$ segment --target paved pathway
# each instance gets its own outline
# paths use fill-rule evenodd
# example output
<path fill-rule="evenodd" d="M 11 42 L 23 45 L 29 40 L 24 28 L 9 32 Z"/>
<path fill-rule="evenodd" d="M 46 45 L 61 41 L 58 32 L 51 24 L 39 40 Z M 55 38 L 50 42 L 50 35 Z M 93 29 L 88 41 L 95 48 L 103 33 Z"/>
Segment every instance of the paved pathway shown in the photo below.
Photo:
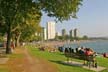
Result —
<path fill-rule="evenodd" d="M 63 63 L 76 66 L 79 66 L 83 68 L 89 69 L 94 71 L 99 72 L 107 68 L 99 66 L 96 68 L 92 68 L 94 67 L 89 68 L 88 66 L 84 66 L 82 63 L 73 61 L 69 61 L 69 62 L 66 61 L 64 62 Z"/>

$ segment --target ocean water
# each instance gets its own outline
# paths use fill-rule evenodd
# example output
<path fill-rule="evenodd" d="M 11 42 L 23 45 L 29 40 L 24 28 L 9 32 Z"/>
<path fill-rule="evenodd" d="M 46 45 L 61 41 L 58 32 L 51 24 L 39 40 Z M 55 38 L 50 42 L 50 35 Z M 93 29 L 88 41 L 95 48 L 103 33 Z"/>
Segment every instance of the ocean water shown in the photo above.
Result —
<path fill-rule="evenodd" d="M 95 41 L 91 41 L 85 42 L 81 42 L 75 43 L 77 42 L 73 43 L 69 43 L 64 45 L 64 47 L 70 47 L 75 49 L 76 48 L 79 46 L 83 46 L 89 48 L 91 48 L 95 51 L 99 53 L 103 53 L 107 52 L 108 54 L 108 40 L 97 40 Z"/>

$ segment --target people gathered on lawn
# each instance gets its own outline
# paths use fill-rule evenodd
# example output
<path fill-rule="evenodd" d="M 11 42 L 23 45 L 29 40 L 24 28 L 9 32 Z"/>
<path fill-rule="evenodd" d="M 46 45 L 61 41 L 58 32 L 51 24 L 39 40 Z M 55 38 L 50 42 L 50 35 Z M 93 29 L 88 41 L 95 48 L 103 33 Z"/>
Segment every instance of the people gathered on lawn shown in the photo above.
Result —
<path fill-rule="evenodd" d="M 75 49 L 69 48 L 71 47 L 65 48 L 65 52 L 64 50 L 65 54 L 66 58 L 67 56 L 67 61 L 69 61 L 69 58 L 74 58 L 82 60 L 84 60 L 84 63 L 82 64 L 90 66 L 91 61 L 92 62 L 92 66 L 95 67 L 97 67 L 97 62 L 95 56 L 96 58 L 97 54 L 98 53 L 94 52 L 94 50 L 90 48 L 86 48 L 82 46 L 83 47 L 79 47 Z M 75 52 L 75 50 L 76 50 L 76 51 Z"/>
<path fill-rule="evenodd" d="M 88 56 L 91 55 L 92 55 L 96 52 L 92 51 L 94 50 L 90 48 L 86 48 L 82 46 L 83 47 L 80 47 L 76 48 L 76 53 L 77 53 Z"/>
<path fill-rule="evenodd" d="M 85 47 L 83 47 L 83 46 L 79 47 L 74 50 L 74 49 L 71 48 L 65 48 L 65 51 L 63 51 L 67 53 L 67 52 L 70 52 L 70 53 L 77 53 L 77 54 L 85 55 L 86 56 L 94 55 L 96 52 L 94 52 L 94 50 L 92 48 L 85 48 Z M 75 51 L 76 50 L 76 51 Z"/>

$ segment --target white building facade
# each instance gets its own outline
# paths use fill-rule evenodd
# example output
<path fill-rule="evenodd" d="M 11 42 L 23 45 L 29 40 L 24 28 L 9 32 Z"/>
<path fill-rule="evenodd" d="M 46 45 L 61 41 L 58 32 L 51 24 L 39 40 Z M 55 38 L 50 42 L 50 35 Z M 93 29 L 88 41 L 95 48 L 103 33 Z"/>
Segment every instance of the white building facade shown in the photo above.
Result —
<path fill-rule="evenodd" d="M 45 27 L 44 30 L 44 40 L 47 40 L 47 31 Z"/>
<path fill-rule="evenodd" d="M 48 22 L 47 25 L 47 39 L 54 39 L 55 37 L 56 32 L 55 29 L 55 22 Z"/>

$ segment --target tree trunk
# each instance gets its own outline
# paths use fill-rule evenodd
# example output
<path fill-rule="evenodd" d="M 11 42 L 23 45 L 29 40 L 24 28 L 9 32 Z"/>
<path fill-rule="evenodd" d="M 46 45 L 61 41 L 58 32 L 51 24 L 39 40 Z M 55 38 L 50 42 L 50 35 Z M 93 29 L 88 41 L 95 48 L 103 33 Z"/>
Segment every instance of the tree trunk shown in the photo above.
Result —
<path fill-rule="evenodd" d="M 21 34 L 20 32 L 19 35 L 16 36 L 15 41 L 15 46 L 17 47 L 21 44 L 19 42 Z"/>
<path fill-rule="evenodd" d="M 11 47 L 10 49 L 11 41 L 11 25 L 8 21 L 7 23 L 8 23 L 7 35 L 7 39 L 6 50 L 6 54 L 10 54 L 11 52 Z"/>

